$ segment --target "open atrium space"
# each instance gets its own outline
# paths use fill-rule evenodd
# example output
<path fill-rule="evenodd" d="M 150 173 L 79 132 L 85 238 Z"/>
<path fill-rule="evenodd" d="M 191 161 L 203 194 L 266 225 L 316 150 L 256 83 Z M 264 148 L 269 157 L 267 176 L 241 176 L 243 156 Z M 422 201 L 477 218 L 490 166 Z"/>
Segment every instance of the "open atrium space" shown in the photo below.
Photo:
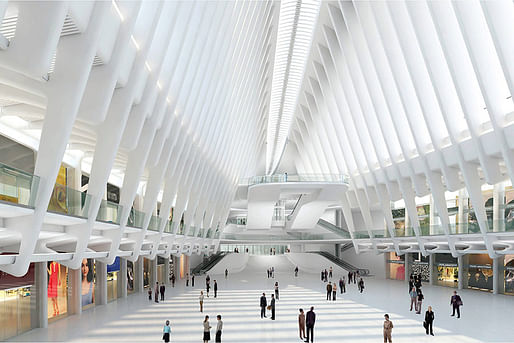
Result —
<path fill-rule="evenodd" d="M 352 342 L 455 343 L 514 342 L 514 90 L 514 0 L 0 0 L 0 342 L 120 342 L 235 343 Z"/>

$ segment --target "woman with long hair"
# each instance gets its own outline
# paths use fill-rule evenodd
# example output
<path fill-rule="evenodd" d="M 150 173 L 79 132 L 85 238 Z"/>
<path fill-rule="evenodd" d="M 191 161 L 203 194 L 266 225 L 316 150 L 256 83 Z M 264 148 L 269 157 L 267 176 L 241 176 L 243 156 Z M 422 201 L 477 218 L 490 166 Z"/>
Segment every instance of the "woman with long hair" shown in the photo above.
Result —
<path fill-rule="evenodd" d="M 208 343 L 210 339 L 210 331 L 211 327 L 209 321 L 208 322 L 209 317 L 207 314 L 203 322 L 204 332 L 203 337 L 203 341 L 204 343 Z"/>

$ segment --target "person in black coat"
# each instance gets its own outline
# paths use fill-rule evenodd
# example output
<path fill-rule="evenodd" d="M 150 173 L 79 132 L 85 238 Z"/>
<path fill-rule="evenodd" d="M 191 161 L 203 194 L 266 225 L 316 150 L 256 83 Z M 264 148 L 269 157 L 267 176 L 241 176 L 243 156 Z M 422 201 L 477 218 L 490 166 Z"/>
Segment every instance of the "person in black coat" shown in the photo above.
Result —
<path fill-rule="evenodd" d="M 267 302 L 266 297 L 264 292 L 260 298 L 261 316 L 261 318 L 266 318 L 266 310 Z"/>
<path fill-rule="evenodd" d="M 455 316 L 455 311 L 457 311 L 457 318 L 460 318 L 460 307 L 463 304 L 461 298 L 457 293 L 455 290 L 453 293 L 453 295 L 451 298 L 450 304 L 453 308 L 453 312 L 451 316 Z"/>
<path fill-rule="evenodd" d="M 310 311 L 307 312 L 306 319 L 307 338 L 305 342 L 309 342 L 309 338 L 311 343 L 312 341 L 313 343 L 313 335 L 314 337 L 313 330 L 314 326 L 316 317 L 314 311 L 314 307 L 312 307 L 311 306 Z"/>
<path fill-rule="evenodd" d="M 271 320 L 275 320 L 275 298 L 273 294 L 272 293 L 272 297 L 270 302 L 271 310 Z"/>
<path fill-rule="evenodd" d="M 428 309 L 425 314 L 425 318 L 424 325 L 426 332 L 427 335 L 429 335 L 429 331 L 430 331 L 430 335 L 434 336 L 433 331 L 433 329 L 434 313 L 431 306 L 428 306 Z"/>
<path fill-rule="evenodd" d="M 214 287 L 213 285 L 214 293 L 214 298 L 217 298 L 217 292 L 218 288 L 216 280 L 214 280 Z"/>

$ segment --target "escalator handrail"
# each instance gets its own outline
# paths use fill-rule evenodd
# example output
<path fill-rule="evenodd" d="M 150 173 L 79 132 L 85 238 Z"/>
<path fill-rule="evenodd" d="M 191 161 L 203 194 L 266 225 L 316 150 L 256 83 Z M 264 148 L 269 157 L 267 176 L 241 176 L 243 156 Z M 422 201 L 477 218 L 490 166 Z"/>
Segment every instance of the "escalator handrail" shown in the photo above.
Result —
<path fill-rule="evenodd" d="M 359 268 L 352 265 L 345 261 L 340 259 L 333 255 L 327 252 L 323 251 L 318 251 L 320 252 L 314 252 L 330 260 L 341 267 L 347 270 L 352 270 L 359 271 L 359 274 L 363 276 L 369 275 L 369 270 L 364 268 Z"/>

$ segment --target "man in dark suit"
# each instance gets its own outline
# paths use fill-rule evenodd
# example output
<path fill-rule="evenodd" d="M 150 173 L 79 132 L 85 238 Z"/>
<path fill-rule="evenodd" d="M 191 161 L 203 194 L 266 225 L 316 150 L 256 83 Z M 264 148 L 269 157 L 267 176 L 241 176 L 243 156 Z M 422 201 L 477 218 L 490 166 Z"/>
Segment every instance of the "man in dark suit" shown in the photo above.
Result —
<path fill-rule="evenodd" d="M 265 293 L 263 293 L 260 299 L 261 315 L 261 319 L 264 318 L 266 318 L 266 311 L 267 301 L 265 295 Z"/>
<path fill-rule="evenodd" d="M 272 295 L 271 298 L 272 296 L 270 303 L 272 316 L 271 314 L 271 320 L 275 320 L 275 298 L 273 293 Z"/>
<path fill-rule="evenodd" d="M 214 287 L 213 285 L 214 293 L 214 298 L 217 298 L 217 292 L 218 288 L 216 280 L 214 280 Z"/>
<path fill-rule="evenodd" d="M 453 293 L 453 295 L 451 298 L 450 305 L 452 306 L 453 310 L 453 312 L 451 316 L 455 316 L 455 311 L 457 311 L 457 318 L 460 318 L 460 307 L 463 304 L 461 298 L 457 293 L 455 290 Z"/>
<path fill-rule="evenodd" d="M 310 311 L 307 312 L 306 321 L 307 334 L 307 338 L 305 342 L 309 342 L 309 338 L 310 338 L 310 342 L 313 342 L 313 330 L 315 322 L 315 318 L 314 307 L 312 307 L 311 306 Z"/>

